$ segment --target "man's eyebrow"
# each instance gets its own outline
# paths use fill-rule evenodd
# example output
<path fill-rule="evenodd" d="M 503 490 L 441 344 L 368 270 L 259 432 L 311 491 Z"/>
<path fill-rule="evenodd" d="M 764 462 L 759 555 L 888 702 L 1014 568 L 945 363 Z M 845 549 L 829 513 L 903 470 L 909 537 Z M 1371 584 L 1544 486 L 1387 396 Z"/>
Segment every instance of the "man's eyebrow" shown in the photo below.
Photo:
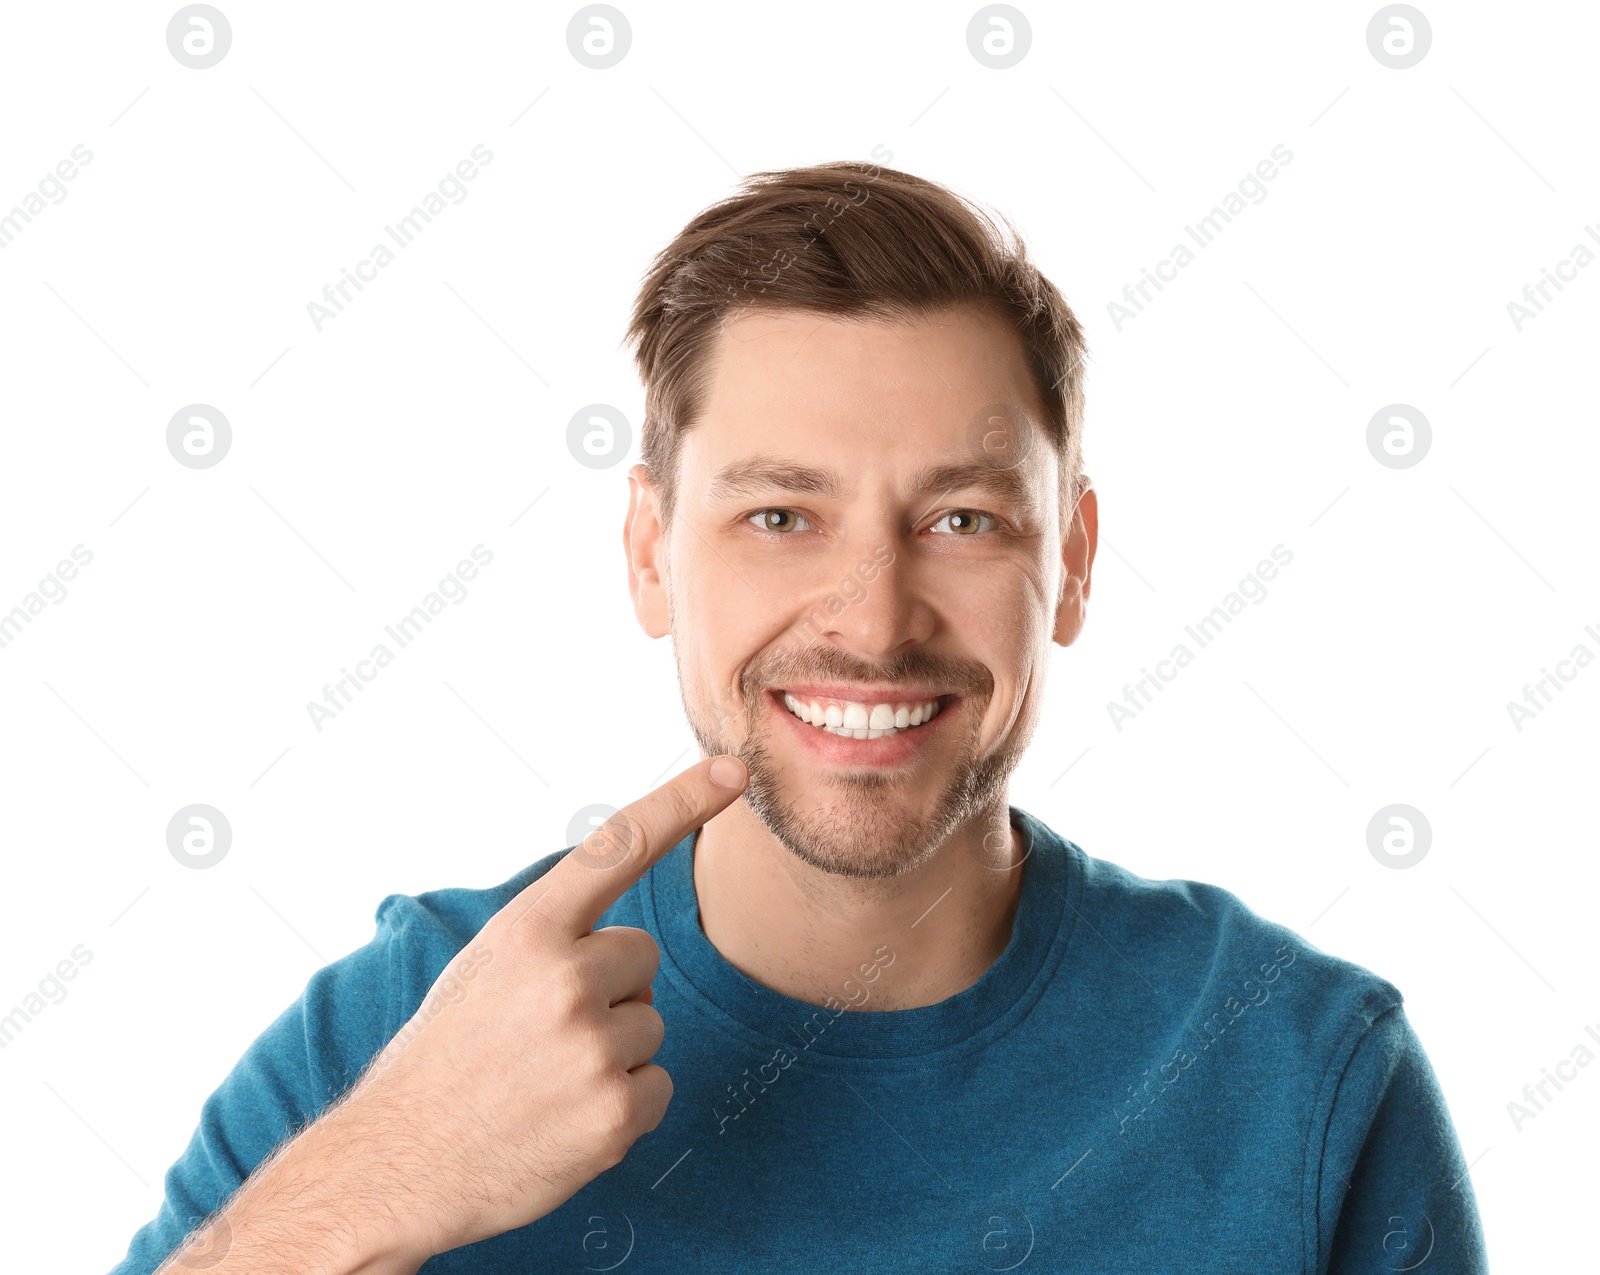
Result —
<path fill-rule="evenodd" d="M 939 465 L 929 465 L 918 472 L 912 483 L 912 494 L 920 496 L 939 495 L 955 490 L 974 490 L 982 492 L 994 499 L 1027 510 L 1032 510 L 1036 503 L 1030 486 L 1018 466 L 998 467 L 975 461 Z"/>
<path fill-rule="evenodd" d="M 730 463 L 717 472 L 708 485 L 706 496 L 710 503 L 720 503 L 747 494 L 776 490 L 806 493 L 835 499 L 843 488 L 840 479 L 833 471 L 761 455 L 754 455 Z"/>
<path fill-rule="evenodd" d="M 841 495 L 844 485 L 835 471 L 757 454 L 729 463 L 716 473 L 707 487 L 707 501 L 716 504 L 741 496 L 768 491 L 800 492 L 835 499 Z M 1032 509 L 1036 503 L 1027 481 L 1017 467 L 998 467 L 974 461 L 923 466 L 914 476 L 909 494 L 920 497 L 941 496 L 946 492 L 975 490 L 1023 509 Z"/>

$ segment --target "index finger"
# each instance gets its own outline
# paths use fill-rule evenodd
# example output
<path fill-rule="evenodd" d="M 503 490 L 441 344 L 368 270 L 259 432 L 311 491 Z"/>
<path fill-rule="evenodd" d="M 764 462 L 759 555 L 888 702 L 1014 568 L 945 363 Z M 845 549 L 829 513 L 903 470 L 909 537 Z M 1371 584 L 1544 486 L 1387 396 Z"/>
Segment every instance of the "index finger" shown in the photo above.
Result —
<path fill-rule="evenodd" d="M 654 863 L 692 831 L 723 810 L 741 795 L 748 780 L 748 771 L 738 758 L 722 755 L 699 762 L 611 816 L 537 880 L 531 883 L 505 907 L 513 924 L 529 921 L 552 925 L 569 938 L 589 934 L 599 919 Z"/>

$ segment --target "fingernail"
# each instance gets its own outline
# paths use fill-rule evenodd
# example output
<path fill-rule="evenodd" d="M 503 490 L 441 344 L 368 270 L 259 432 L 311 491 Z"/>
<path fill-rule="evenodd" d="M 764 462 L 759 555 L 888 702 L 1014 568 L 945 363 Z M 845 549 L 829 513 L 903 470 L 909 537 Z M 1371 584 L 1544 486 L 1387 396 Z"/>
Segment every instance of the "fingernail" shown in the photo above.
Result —
<path fill-rule="evenodd" d="M 715 784 L 724 788 L 739 789 L 745 785 L 747 774 L 745 767 L 737 758 L 725 755 L 717 757 L 710 769 L 710 777 Z"/>

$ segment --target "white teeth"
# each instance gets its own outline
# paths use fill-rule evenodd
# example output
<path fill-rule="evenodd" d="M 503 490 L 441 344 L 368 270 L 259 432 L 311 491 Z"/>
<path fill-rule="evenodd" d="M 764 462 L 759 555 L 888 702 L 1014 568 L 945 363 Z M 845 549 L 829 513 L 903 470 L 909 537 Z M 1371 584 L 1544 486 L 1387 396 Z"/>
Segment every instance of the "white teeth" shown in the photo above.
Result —
<path fill-rule="evenodd" d="M 940 705 L 937 699 L 911 704 L 831 702 L 825 706 L 818 700 L 805 701 L 797 699 L 792 693 L 784 692 L 784 703 L 789 712 L 809 724 L 842 737 L 858 739 L 873 739 L 924 724 L 939 712 Z"/>

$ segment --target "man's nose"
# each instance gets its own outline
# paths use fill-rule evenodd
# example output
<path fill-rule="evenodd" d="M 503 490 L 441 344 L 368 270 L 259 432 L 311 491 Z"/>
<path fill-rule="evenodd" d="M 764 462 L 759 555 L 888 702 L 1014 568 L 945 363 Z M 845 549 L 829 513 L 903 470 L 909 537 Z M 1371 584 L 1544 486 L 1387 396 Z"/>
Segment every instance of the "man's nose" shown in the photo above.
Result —
<path fill-rule="evenodd" d="M 909 555 L 891 534 L 846 538 L 837 555 L 830 555 L 803 599 L 793 626 L 802 643 L 829 642 L 869 658 L 884 659 L 928 640 L 935 628 L 935 614 L 924 595 Z"/>

